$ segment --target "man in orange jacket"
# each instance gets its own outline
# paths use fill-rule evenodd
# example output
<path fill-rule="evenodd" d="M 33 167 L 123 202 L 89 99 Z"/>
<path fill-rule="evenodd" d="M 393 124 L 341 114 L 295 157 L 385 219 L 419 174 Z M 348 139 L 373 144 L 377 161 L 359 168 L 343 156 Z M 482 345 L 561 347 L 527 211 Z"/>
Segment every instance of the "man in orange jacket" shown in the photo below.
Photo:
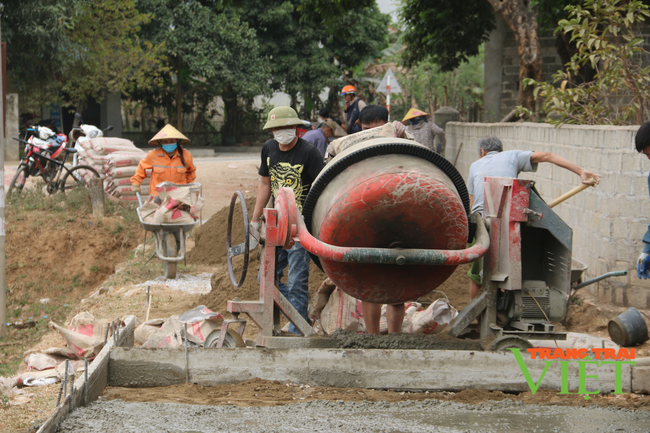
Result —
<path fill-rule="evenodd" d="M 189 144 L 190 140 L 170 124 L 161 129 L 148 143 L 153 146 L 161 146 L 151 151 L 140 161 L 135 175 L 131 177 L 132 190 L 140 193 L 140 185 L 147 176 L 147 171 L 151 172 L 150 195 L 158 196 L 155 185 L 167 181 L 179 184 L 192 183 L 196 177 L 196 168 L 193 163 L 193 159 L 189 151 L 181 147 L 184 145 Z"/>

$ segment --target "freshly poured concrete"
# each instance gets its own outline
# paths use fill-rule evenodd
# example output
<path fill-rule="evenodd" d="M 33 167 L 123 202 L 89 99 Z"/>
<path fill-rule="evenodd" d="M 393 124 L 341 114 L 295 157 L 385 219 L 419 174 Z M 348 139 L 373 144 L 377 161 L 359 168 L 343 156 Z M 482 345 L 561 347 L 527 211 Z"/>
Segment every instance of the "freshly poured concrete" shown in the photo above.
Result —
<path fill-rule="evenodd" d="M 647 432 L 650 424 L 650 412 L 613 409 L 528 405 L 507 400 L 476 405 L 429 400 L 420 402 L 378 403 L 362 402 L 358 403 L 321 401 L 272 407 L 202 406 L 167 403 L 128 403 L 118 400 L 96 402 L 88 407 L 78 409 L 62 422 L 57 432 L 70 433 L 97 431 L 151 433 L 169 432 L 182 433 L 243 432 L 260 433 L 285 431 L 290 432 L 326 432 L 330 433 L 369 432 L 555 432 Z"/>

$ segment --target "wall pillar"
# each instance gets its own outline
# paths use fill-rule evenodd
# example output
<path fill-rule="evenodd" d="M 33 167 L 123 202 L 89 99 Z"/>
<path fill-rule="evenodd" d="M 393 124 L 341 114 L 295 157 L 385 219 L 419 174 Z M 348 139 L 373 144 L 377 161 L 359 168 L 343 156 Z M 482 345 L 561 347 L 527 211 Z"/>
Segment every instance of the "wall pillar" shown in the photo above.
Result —
<path fill-rule="evenodd" d="M 5 146 L 5 161 L 19 161 L 19 150 L 20 146 L 18 142 L 12 139 L 19 136 L 19 105 L 18 94 L 14 93 L 10 93 L 6 95 L 6 128 L 5 135 L 6 139 Z"/>
<path fill-rule="evenodd" d="M 120 93 L 107 93 L 104 99 L 101 103 L 100 116 L 100 128 L 104 129 L 111 125 L 115 128 L 113 130 L 105 133 L 106 136 L 121 137 L 122 133 L 121 95 Z"/>

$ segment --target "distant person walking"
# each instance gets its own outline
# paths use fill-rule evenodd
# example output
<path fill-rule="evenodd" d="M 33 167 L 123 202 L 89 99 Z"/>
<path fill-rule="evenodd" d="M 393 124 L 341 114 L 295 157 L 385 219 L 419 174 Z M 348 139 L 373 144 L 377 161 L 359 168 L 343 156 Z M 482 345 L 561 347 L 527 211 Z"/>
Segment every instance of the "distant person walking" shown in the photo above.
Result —
<path fill-rule="evenodd" d="M 444 156 L 446 145 L 445 131 L 433 122 L 428 122 L 427 118 L 430 114 L 412 107 L 401 121 L 406 125 L 406 130 L 412 134 L 415 138 L 415 141 Z M 438 145 L 434 145 L 435 136 L 438 136 L 439 140 Z"/>
<path fill-rule="evenodd" d="M 334 136 L 334 132 L 338 126 L 334 120 L 327 118 L 317 129 L 309 131 L 303 136 L 303 139 L 311 143 L 318 150 L 322 157 L 324 157 L 331 138 Z"/>

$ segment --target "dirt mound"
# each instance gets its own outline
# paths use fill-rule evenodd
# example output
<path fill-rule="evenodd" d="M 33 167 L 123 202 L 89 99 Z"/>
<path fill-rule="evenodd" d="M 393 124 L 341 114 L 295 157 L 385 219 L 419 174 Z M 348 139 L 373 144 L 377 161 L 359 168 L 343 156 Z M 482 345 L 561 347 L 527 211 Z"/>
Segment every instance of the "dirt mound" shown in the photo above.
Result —
<path fill-rule="evenodd" d="M 117 264 L 127 259 L 130 250 L 134 248 L 142 237 L 142 229 L 128 228 L 120 216 L 110 216 L 98 221 L 87 215 L 70 216 L 63 220 L 43 211 L 31 211 L 28 215 L 9 213 L 7 220 L 6 258 L 7 285 L 9 289 L 10 309 L 14 310 L 9 317 L 10 321 L 21 318 L 20 306 L 35 302 L 42 298 L 50 298 L 53 303 L 71 303 L 83 296 L 91 289 L 97 286 L 113 273 Z"/>
<path fill-rule="evenodd" d="M 214 265 L 226 263 L 226 254 L 227 226 L 229 210 L 229 206 L 225 206 L 211 217 L 206 223 L 194 230 L 195 247 L 187 253 L 187 259 L 188 263 L 197 264 Z M 237 202 L 233 219 L 233 224 L 232 243 L 235 245 L 244 241 L 244 227 L 242 210 L 239 202 Z M 246 204 L 249 220 L 254 210 L 255 202 L 255 196 L 246 197 Z"/>

